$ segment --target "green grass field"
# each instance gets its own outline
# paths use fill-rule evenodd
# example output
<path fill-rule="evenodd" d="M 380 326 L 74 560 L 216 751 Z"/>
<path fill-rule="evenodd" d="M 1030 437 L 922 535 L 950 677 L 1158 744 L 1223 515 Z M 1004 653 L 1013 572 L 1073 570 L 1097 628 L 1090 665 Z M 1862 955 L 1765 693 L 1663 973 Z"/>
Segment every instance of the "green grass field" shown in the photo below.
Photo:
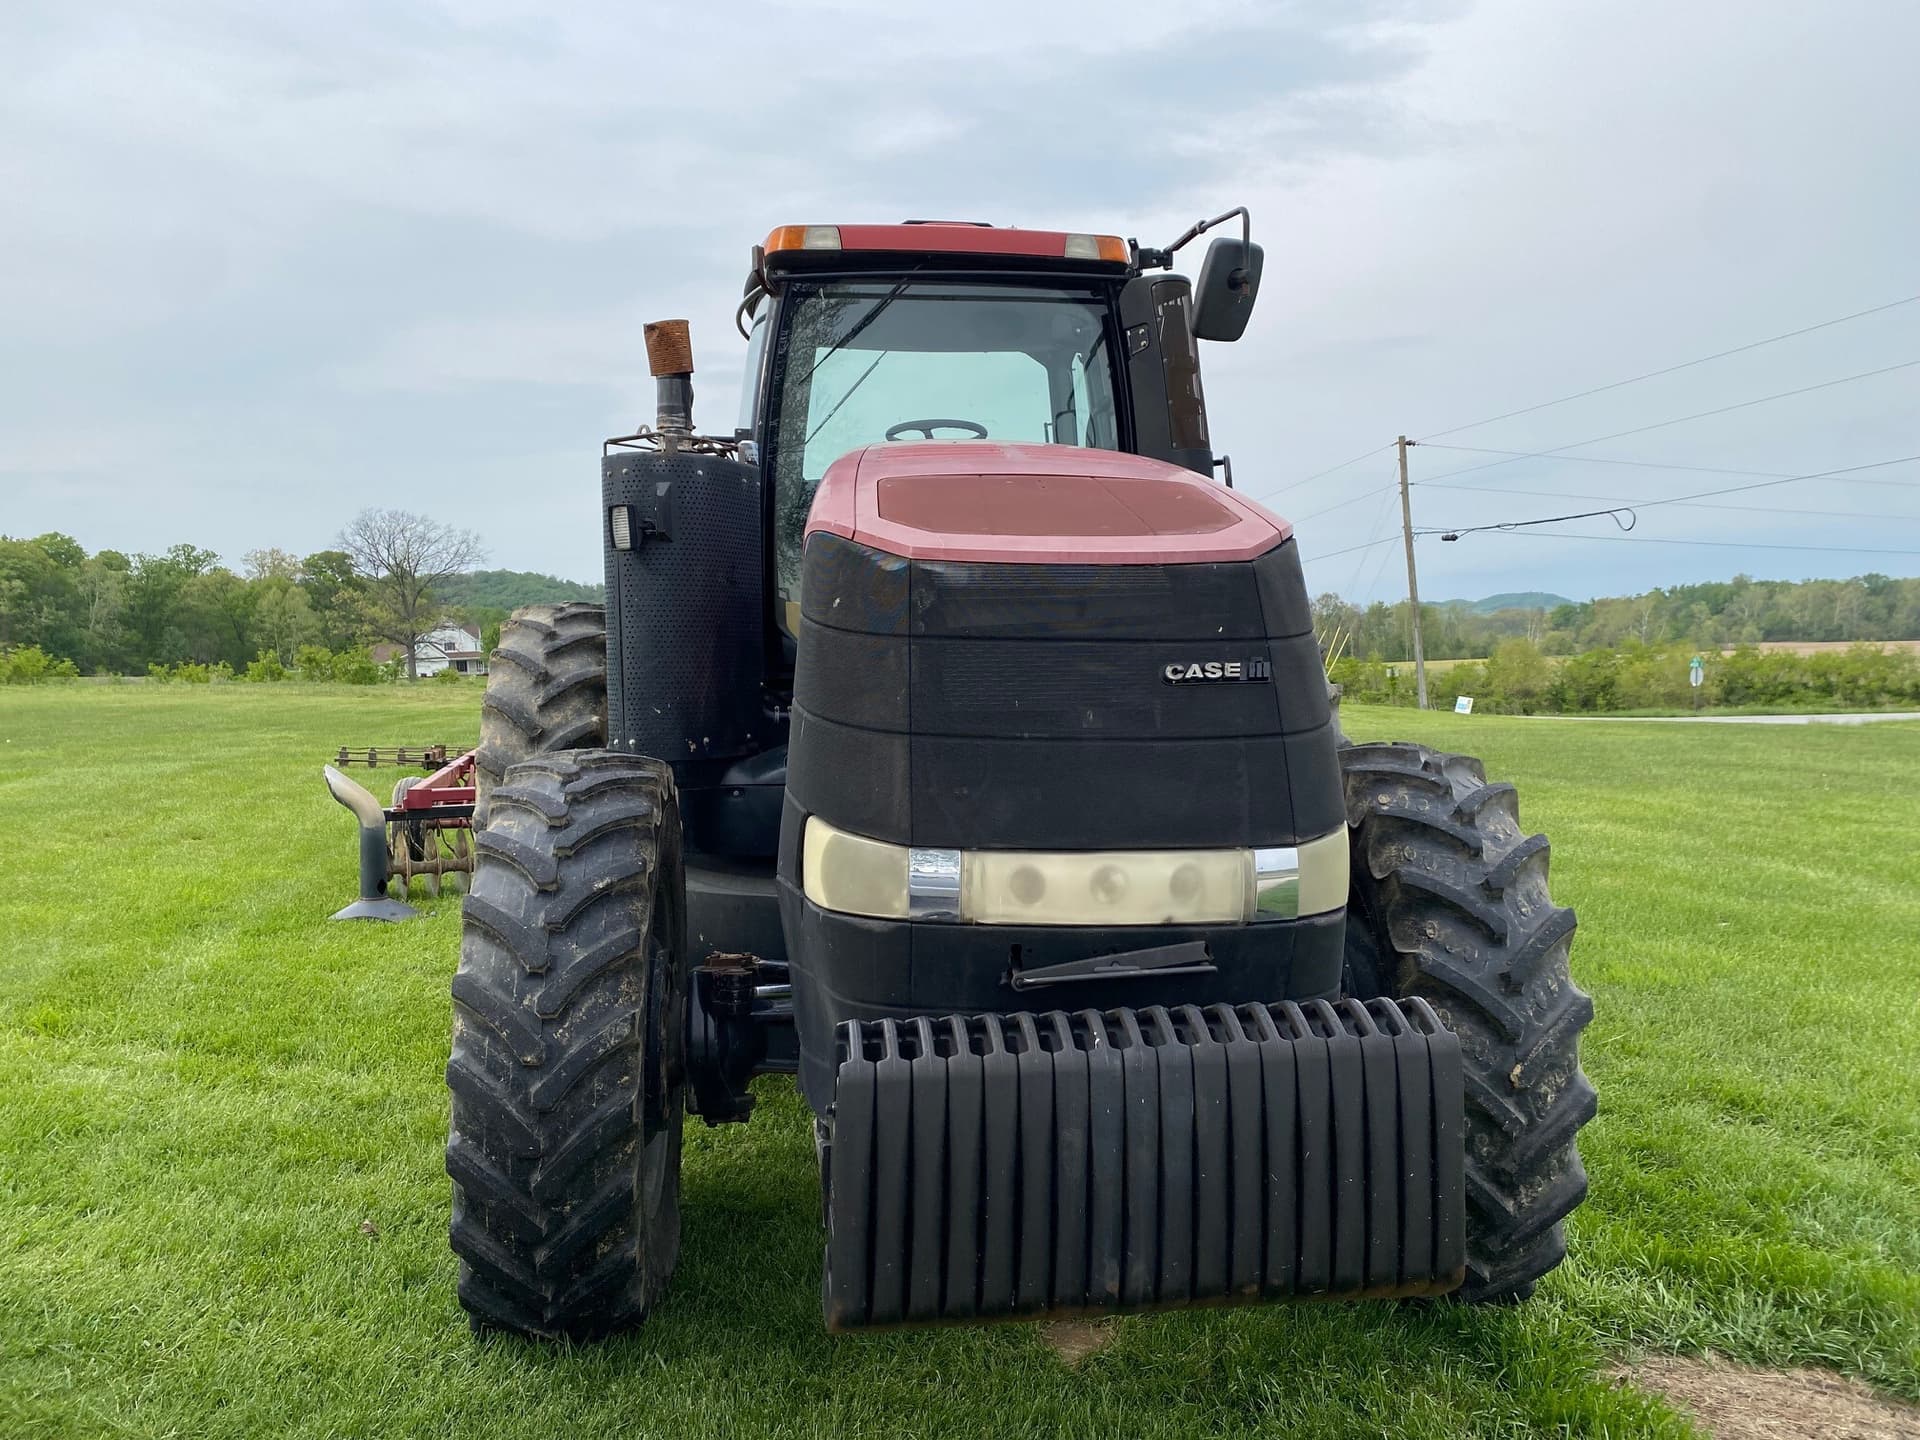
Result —
<path fill-rule="evenodd" d="M 1383 1303 L 1187 1313 L 1122 1320 L 1108 1347 L 1072 1368 L 1023 1325 L 829 1338 L 819 1324 L 817 1194 L 808 1129 L 789 1083 L 769 1080 L 750 1126 L 688 1132 L 683 1259 L 669 1300 L 641 1334 L 586 1350 L 471 1338 L 455 1300 L 446 1232 L 444 1065 L 458 900 L 420 901 L 431 918 L 402 927 L 326 923 L 354 891 L 353 825 L 319 785 L 319 764 L 340 743 L 462 742 L 475 732 L 476 689 L 72 688 L 0 693 L 0 1435 L 376 1436 L 1061 1434 L 1065 1436 L 1685 1434 L 1674 1415 L 1605 1372 L 1640 1349 L 1713 1350 L 1760 1363 L 1826 1365 L 1920 1399 L 1920 818 L 1904 785 L 1920 764 L 1920 726 L 1769 728 L 1616 725 L 1349 711 L 1358 736 L 1403 735 L 1475 751 L 1522 789 L 1524 819 L 1554 837 L 1556 896 L 1580 911 L 1574 970 L 1599 1007 L 1584 1054 L 1603 1106 L 1584 1143 L 1594 1194 L 1575 1221 L 1572 1259 L 1526 1307 L 1485 1311 Z"/>

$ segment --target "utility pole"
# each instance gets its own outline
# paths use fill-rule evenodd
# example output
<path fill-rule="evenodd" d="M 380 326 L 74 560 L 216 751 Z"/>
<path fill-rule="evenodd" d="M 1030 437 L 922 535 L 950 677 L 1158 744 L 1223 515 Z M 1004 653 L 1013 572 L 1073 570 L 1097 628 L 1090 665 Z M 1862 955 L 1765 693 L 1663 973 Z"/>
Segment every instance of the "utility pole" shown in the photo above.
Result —
<path fill-rule="evenodd" d="M 1418 708 L 1423 710 L 1429 707 L 1419 598 L 1410 507 L 1407 450 L 1412 443 L 1402 434 L 1397 441 L 1400 492 L 1412 627 L 1412 638 L 1415 667 Z"/>

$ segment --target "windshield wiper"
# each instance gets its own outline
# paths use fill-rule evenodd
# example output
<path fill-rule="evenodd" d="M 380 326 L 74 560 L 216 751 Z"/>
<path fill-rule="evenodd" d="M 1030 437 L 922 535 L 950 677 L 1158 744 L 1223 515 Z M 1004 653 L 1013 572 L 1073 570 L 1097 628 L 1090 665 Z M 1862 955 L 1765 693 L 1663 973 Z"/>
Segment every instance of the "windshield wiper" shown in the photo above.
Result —
<path fill-rule="evenodd" d="M 848 345 L 876 320 L 881 313 L 913 283 L 913 271 L 904 276 L 855 324 L 831 346 L 820 354 L 797 383 L 804 386 L 823 363 Z"/>
<path fill-rule="evenodd" d="M 803 444 L 810 444 L 831 420 L 878 366 L 892 352 L 883 350 L 875 359 L 848 388 L 834 405 L 813 429 L 806 436 Z"/>

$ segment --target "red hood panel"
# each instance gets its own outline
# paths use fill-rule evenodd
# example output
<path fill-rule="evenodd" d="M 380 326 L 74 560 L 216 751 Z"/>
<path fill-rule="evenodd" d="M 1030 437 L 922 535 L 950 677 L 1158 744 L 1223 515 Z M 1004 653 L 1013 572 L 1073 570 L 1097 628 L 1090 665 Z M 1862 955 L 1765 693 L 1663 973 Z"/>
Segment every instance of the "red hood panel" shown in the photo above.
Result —
<path fill-rule="evenodd" d="M 1249 559 L 1290 537 L 1291 525 L 1252 502 L 1185 469 L 1137 456 L 1075 447 L 971 442 L 916 442 L 873 445 L 845 456 L 830 467 L 813 502 L 807 530 L 826 530 L 908 559 L 1143 564 Z"/>

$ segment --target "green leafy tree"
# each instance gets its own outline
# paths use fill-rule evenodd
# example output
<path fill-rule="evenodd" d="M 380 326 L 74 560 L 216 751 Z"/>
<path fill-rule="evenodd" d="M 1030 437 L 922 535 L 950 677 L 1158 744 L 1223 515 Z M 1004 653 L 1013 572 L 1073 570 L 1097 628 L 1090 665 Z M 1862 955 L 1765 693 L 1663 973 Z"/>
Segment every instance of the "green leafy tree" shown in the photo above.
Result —
<path fill-rule="evenodd" d="M 80 569 L 77 585 L 78 637 L 74 652 L 80 664 L 89 671 L 117 671 L 129 663 L 131 638 L 126 623 L 127 597 L 130 563 L 125 555 L 112 551 L 103 551 L 87 559 Z"/>
<path fill-rule="evenodd" d="M 31 539 L 0 539 L 0 644 L 34 644 L 51 652 L 70 653 L 73 648 L 78 574 L 86 558 L 84 549 L 69 536 L 51 532 Z"/>
<path fill-rule="evenodd" d="M 300 647 L 318 640 L 320 632 L 307 593 L 296 584 L 278 576 L 259 583 L 259 592 L 253 615 L 252 634 L 260 653 L 272 655 L 289 664 Z"/>
<path fill-rule="evenodd" d="M 188 657 L 191 642 L 181 609 L 182 592 L 190 581 L 213 570 L 218 560 L 217 553 L 182 543 L 157 556 L 141 554 L 132 559 L 127 586 L 127 619 L 138 653 L 149 662 L 169 663 Z"/>
<path fill-rule="evenodd" d="M 308 600 L 317 643 L 329 649 L 343 649 L 356 642 L 364 625 L 364 582 L 355 571 L 353 557 L 343 550 L 329 549 L 309 554 L 300 563 L 299 587 Z"/>
<path fill-rule="evenodd" d="M 1487 662 L 1485 683 L 1489 698 L 1503 710 L 1514 713 L 1529 714 L 1540 708 L 1546 697 L 1553 678 L 1551 663 L 1532 642 L 1518 637 L 1500 642 Z"/>
<path fill-rule="evenodd" d="M 194 658 L 209 665 L 219 663 L 244 665 L 254 650 L 251 635 L 257 598 L 256 590 L 234 573 L 218 566 L 185 582 L 179 594 L 180 617 Z"/>

